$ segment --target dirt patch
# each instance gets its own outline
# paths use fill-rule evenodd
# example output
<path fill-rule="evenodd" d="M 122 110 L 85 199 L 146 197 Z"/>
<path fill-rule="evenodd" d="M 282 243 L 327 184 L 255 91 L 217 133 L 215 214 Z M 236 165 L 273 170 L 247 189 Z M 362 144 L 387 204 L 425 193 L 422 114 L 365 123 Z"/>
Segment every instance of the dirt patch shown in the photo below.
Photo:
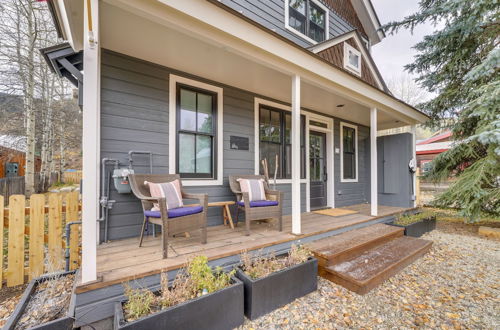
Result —
<path fill-rule="evenodd" d="M 14 310 L 22 295 L 27 285 L 21 285 L 23 286 L 18 286 L 10 288 L 9 287 L 5 287 L 0 290 L 0 327 L 3 327 L 6 322 Z"/>

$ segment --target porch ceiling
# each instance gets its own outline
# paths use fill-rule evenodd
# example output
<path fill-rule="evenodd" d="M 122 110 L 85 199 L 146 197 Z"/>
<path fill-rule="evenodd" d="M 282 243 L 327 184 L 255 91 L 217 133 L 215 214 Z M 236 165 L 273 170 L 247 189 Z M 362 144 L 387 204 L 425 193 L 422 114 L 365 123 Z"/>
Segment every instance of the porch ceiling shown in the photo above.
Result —
<path fill-rule="evenodd" d="M 242 54 L 226 46 L 208 42 L 200 36 L 195 35 L 155 21 L 151 17 L 117 7 L 110 3 L 103 2 L 100 8 L 101 40 L 101 47 L 161 65 L 255 93 L 262 96 L 287 103 L 291 101 L 291 79 L 289 75 L 279 71 L 274 67 L 261 63 L 246 54 Z M 369 126 L 369 108 L 352 98 L 347 98 L 307 81 L 302 78 L 301 103 L 302 108 L 332 115 L 347 120 Z M 385 129 L 408 125 L 402 117 L 395 117 L 391 114 L 380 111 L 378 117 L 378 129 Z"/>

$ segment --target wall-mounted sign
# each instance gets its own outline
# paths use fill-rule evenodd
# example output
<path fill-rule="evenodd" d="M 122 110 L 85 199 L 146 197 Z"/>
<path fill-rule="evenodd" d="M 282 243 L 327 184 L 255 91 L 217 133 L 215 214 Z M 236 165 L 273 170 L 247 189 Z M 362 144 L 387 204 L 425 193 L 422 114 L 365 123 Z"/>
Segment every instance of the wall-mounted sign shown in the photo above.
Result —
<path fill-rule="evenodd" d="M 249 139 L 248 137 L 234 136 L 230 136 L 230 149 L 239 150 L 249 150 Z"/>

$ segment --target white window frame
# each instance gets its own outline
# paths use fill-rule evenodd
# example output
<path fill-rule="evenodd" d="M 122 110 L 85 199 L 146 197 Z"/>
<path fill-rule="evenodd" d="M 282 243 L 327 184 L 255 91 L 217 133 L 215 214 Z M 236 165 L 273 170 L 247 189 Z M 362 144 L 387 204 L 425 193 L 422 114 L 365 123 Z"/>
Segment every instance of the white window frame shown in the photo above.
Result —
<path fill-rule="evenodd" d="M 354 125 L 344 122 L 340 122 L 340 176 L 341 182 L 358 182 L 359 176 L 359 164 L 358 157 L 359 159 L 358 140 L 358 126 Z M 355 179 L 346 179 L 344 178 L 343 167 L 344 163 L 343 142 L 343 128 L 346 127 L 353 128 L 355 131 L 355 161 L 356 165 L 355 172 Z"/>
<path fill-rule="evenodd" d="M 304 39 L 313 44 L 318 44 L 318 42 L 306 35 L 298 31 L 289 25 L 289 0 L 285 0 L 285 28 L 288 30 Z M 330 13 L 329 8 L 317 0 L 310 0 L 313 2 L 319 7 L 325 11 L 325 41 L 329 39 L 329 15 Z"/>
<path fill-rule="evenodd" d="M 266 105 L 270 107 L 291 112 L 291 106 L 268 100 L 256 97 L 254 99 L 254 147 L 255 151 L 254 156 L 254 175 L 260 175 L 260 142 L 259 121 L 260 105 Z M 292 184 L 292 179 L 277 179 L 275 184 Z M 306 126 L 308 122 L 309 114 L 301 109 L 301 115 L 305 115 Z M 308 183 L 308 173 L 306 168 L 306 178 L 299 181 L 302 183 Z M 308 159 L 308 147 L 307 136 L 306 139 L 306 159 Z M 275 181 L 271 179 L 271 184 Z M 306 161 L 306 167 L 308 162 Z"/>
<path fill-rule="evenodd" d="M 195 80 L 171 74 L 169 76 L 169 174 L 177 174 L 176 159 L 176 144 L 177 135 L 176 114 L 177 105 L 176 90 L 178 83 L 210 91 L 217 94 L 217 127 L 216 138 L 217 158 L 216 179 L 195 179 L 183 178 L 182 182 L 184 186 L 198 186 L 223 185 L 223 142 L 224 138 L 223 133 L 223 88 Z"/>
<path fill-rule="evenodd" d="M 359 76 L 361 76 L 361 72 L 362 58 L 361 52 L 350 45 L 346 42 L 344 42 L 344 68 L 350 71 Z M 349 63 L 349 52 L 352 52 L 358 56 L 359 60 L 359 65 L 357 68 Z"/>

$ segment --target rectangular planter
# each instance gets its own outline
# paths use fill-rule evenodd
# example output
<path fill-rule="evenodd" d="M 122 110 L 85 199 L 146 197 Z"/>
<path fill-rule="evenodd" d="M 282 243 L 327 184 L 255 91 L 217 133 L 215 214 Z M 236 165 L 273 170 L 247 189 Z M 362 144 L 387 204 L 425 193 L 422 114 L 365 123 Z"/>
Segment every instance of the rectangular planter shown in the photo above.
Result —
<path fill-rule="evenodd" d="M 417 222 L 407 225 L 401 225 L 393 223 L 388 223 L 391 225 L 399 227 L 403 227 L 405 229 L 404 234 L 407 236 L 416 237 L 420 237 L 424 234 L 433 230 L 436 228 L 436 217 L 432 216 L 421 221 Z"/>
<path fill-rule="evenodd" d="M 282 270 L 271 274 L 265 277 L 253 280 L 240 269 L 237 270 L 237 277 L 241 279 L 244 285 L 245 293 L 245 314 L 249 319 L 253 320 L 291 302 L 296 299 L 316 290 L 317 290 L 317 278 L 318 264 L 317 259 L 311 257 L 308 261 Z"/>
<path fill-rule="evenodd" d="M 16 327 L 17 323 L 22 316 L 29 303 L 32 296 L 35 292 L 39 284 L 52 279 L 55 275 L 64 276 L 77 273 L 75 271 L 68 271 L 55 274 L 44 275 L 35 279 L 31 280 L 24 292 L 12 315 L 9 318 L 3 328 L 3 330 L 12 330 Z M 73 291 L 66 316 L 31 328 L 31 330 L 68 330 L 73 328 L 75 309 L 75 301 L 74 286 Z"/>
<path fill-rule="evenodd" d="M 123 308 L 124 301 L 115 303 L 114 329 L 139 329 L 143 330 L 156 329 L 181 329 L 185 330 L 194 329 L 233 329 L 243 324 L 244 320 L 243 297 L 244 291 L 242 282 L 236 278 L 233 278 L 234 283 L 230 286 L 221 290 L 207 294 L 185 302 L 175 306 L 170 307 L 132 322 L 125 322 Z"/>

